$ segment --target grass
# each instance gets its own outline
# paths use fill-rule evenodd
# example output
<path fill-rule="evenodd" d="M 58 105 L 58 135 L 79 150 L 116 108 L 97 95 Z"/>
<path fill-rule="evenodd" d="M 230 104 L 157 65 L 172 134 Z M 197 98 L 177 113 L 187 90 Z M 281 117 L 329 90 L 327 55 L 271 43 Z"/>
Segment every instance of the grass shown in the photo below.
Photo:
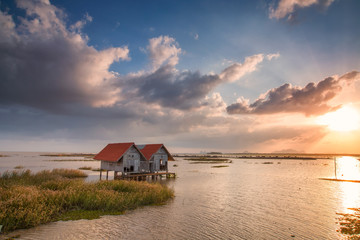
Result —
<path fill-rule="evenodd" d="M 13 168 L 15 169 L 23 169 L 25 167 L 21 165 L 18 165 Z"/>
<path fill-rule="evenodd" d="M 191 158 L 185 158 L 184 160 L 192 161 L 189 163 L 194 164 L 208 164 L 225 163 L 232 163 L 232 160 L 226 159 L 226 158 L 208 157 L 195 157 Z"/>
<path fill-rule="evenodd" d="M 86 166 L 84 166 L 77 169 L 81 170 L 92 170 L 92 167 Z"/>
<path fill-rule="evenodd" d="M 213 165 L 215 166 L 211 166 L 211 168 L 220 168 L 229 167 L 229 165 Z"/>
<path fill-rule="evenodd" d="M 207 157 L 195 157 L 191 158 L 186 158 L 183 160 L 194 161 L 229 161 L 229 159 L 223 158 Z"/>
<path fill-rule="evenodd" d="M 101 172 L 99 171 L 105 172 L 107 170 L 103 169 L 97 168 L 95 169 L 91 169 L 92 171 L 96 171 Z"/>
<path fill-rule="evenodd" d="M 91 158 L 95 157 L 96 154 L 85 154 L 81 153 L 69 154 L 59 153 L 61 154 L 44 154 L 39 156 L 57 157 L 87 157 Z"/>
<path fill-rule="evenodd" d="M 189 163 L 191 164 L 211 164 L 226 163 L 232 163 L 231 159 L 230 161 L 193 161 Z"/>
<path fill-rule="evenodd" d="M 90 219 L 97 218 L 102 215 L 113 214 L 120 214 L 127 210 L 134 209 L 140 206 L 155 204 L 163 204 L 174 195 L 173 191 L 165 186 L 145 182 L 125 181 L 113 181 L 85 182 L 82 178 L 88 175 L 79 170 L 59 169 L 55 169 L 51 171 L 47 170 L 34 174 L 27 170 L 21 172 L 17 171 L 3 173 L 0 177 L 0 225 L 3 225 L 3 232 L 9 232 L 18 229 L 34 227 L 41 224 L 59 220 Z"/>
<path fill-rule="evenodd" d="M 51 160 L 43 160 L 46 161 L 61 162 L 67 162 L 82 161 L 98 161 L 100 160 L 90 159 L 53 159 Z"/>
<path fill-rule="evenodd" d="M 338 218 L 340 227 L 340 229 L 336 230 L 342 234 L 349 235 L 348 239 L 360 239 L 360 208 L 349 208 L 355 212 L 352 214 L 337 213 L 340 217 Z"/>

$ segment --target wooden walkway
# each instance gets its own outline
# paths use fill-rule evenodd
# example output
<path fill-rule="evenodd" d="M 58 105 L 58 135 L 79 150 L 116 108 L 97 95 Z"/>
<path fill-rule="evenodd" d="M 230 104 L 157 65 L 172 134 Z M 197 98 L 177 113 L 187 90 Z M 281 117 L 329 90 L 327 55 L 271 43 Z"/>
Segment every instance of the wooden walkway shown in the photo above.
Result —
<path fill-rule="evenodd" d="M 149 177 L 153 178 L 151 179 L 155 179 L 158 177 L 162 178 L 164 176 L 167 178 L 175 178 L 176 176 L 176 174 L 172 172 L 158 172 L 154 173 L 147 173 L 131 174 L 121 175 L 116 177 L 116 179 L 136 180 L 145 180 Z"/>

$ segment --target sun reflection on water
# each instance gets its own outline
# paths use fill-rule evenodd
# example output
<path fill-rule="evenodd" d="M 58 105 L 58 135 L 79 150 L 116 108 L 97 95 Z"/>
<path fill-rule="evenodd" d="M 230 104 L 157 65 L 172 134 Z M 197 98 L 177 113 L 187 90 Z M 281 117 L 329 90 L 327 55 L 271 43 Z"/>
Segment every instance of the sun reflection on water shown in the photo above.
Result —
<path fill-rule="evenodd" d="M 347 156 L 343 157 L 335 158 L 335 167 L 336 175 L 337 179 L 359 181 L 360 179 L 360 162 L 357 158 Z M 342 182 L 340 186 L 341 186 L 342 196 L 342 205 L 344 213 L 351 213 L 354 212 L 348 208 L 359 207 L 360 201 L 360 183 L 348 182 Z"/>
<path fill-rule="evenodd" d="M 341 185 L 341 189 L 343 193 L 342 204 L 343 208 L 343 212 L 350 213 L 352 213 L 352 211 L 348 209 L 351 208 L 359 207 L 360 197 L 360 190 L 359 183 L 343 182 Z"/>
<path fill-rule="evenodd" d="M 335 162 L 336 166 L 336 176 L 338 179 L 349 180 L 360 180 L 360 162 L 357 158 L 346 156 L 342 157 L 338 157 Z"/>

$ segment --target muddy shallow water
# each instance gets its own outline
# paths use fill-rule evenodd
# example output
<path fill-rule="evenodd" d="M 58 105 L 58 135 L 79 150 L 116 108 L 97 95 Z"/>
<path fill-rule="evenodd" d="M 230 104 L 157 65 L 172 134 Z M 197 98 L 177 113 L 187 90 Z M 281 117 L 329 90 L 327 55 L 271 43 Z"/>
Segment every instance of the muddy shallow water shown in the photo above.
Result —
<path fill-rule="evenodd" d="M 335 231 L 339 228 L 336 212 L 347 212 L 349 208 L 360 207 L 360 183 L 325 181 L 318 178 L 334 177 L 334 163 L 332 159 L 309 160 L 290 160 L 232 159 L 232 163 L 226 163 L 230 167 L 212 168 L 213 164 L 194 164 L 181 158 L 176 158 L 177 162 L 170 162 L 169 169 L 177 173 L 177 178 L 161 181 L 175 190 L 176 197 L 166 205 L 144 207 L 119 216 L 105 216 L 95 220 L 83 220 L 52 223 L 25 230 L 18 230 L 9 235 L 20 235 L 20 239 L 294 239 L 337 239 L 345 237 Z M 38 153 L 0 153 L 10 155 L 9 157 L 0 158 L 0 172 L 11 170 L 16 166 L 21 165 L 26 169 L 38 170 L 56 168 L 77 168 L 87 166 L 98 168 L 100 163 L 96 161 L 86 162 L 62 162 L 46 161 L 55 157 L 40 157 Z M 90 174 L 88 181 L 98 180 L 99 172 L 85 171 Z"/>

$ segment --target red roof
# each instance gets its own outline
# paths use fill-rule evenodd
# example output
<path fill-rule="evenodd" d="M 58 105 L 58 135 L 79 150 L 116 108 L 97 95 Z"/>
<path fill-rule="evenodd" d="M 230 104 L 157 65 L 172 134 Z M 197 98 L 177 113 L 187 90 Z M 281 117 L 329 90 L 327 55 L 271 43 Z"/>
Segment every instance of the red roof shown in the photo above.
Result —
<path fill-rule="evenodd" d="M 138 148 L 144 156 L 145 156 L 146 160 L 150 160 L 153 154 L 154 154 L 162 147 L 164 148 L 168 155 L 168 160 L 174 160 L 170 153 L 168 151 L 163 144 L 148 144 L 146 145 L 137 145 Z"/>
<path fill-rule="evenodd" d="M 148 144 L 143 147 L 144 148 L 139 148 L 139 149 L 148 161 L 149 159 L 150 161 L 150 159 L 154 153 L 155 153 L 164 145 L 162 144 Z"/>
<path fill-rule="evenodd" d="M 131 146 L 135 145 L 134 141 L 129 143 L 113 143 L 109 144 L 94 157 L 94 159 L 98 160 L 109 161 L 115 162 L 118 161 Z"/>

